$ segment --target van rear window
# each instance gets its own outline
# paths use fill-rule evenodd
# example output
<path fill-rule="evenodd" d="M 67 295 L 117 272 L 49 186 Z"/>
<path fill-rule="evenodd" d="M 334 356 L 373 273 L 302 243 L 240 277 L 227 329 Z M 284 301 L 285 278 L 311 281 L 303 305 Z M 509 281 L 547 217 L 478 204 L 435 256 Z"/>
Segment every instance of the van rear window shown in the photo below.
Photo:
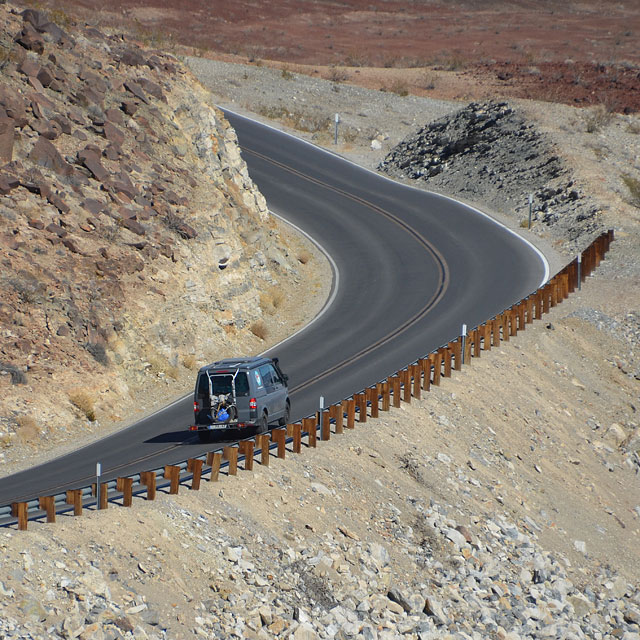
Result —
<path fill-rule="evenodd" d="M 233 374 L 214 374 L 210 376 L 211 382 L 211 393 L 214 395 L 228 394 L 232 393 L 232 386 Z M 245 372 L 238 372 L 235 378 L 236 397 L 249 396 L 249 388 L 247 376 Z M 205 373 L 201 375 L 198 386 L 198 395 L 208 396 L 209 391 L 209 376 Z"/>

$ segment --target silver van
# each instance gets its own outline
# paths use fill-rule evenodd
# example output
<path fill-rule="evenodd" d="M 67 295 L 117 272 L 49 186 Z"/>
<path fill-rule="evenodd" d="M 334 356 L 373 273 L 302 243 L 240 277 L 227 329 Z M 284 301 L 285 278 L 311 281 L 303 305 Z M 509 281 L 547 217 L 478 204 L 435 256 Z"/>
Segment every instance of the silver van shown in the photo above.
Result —
<path fill-rule="evenodd" d="M 291 407 L 288 392 L 288 377 L 280 370 L 277 358 L 253 357 L 221 360 L 201 368 L 198 373 L 194 396 L 194 410 L 195 424 L 190 427 L 191 432 L 196 430 L 201 441 L 208 442 L 214 431 L 236 429 L 254 429 L 258 433 L 265 433 L 271 424 L 285 425 L 289 420 Z"/>

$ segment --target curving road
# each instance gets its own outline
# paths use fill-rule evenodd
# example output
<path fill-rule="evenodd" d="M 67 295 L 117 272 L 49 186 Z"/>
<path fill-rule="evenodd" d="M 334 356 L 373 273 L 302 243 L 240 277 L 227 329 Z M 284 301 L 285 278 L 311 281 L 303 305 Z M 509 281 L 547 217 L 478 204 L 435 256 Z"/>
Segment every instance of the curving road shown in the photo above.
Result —
<path fill-rule="evenodd" d="M 548 275 L 546 261 L 533 247 L 483 214 L 453 200 L 396 183 L 292 137 L 232 113 L 226 114 L 237 133 L 251 176 L 265 196 L 271 210 L 305 231 L 331 256 L 335 269 L 331 302 L 316 321 L 267 353 L 278 356 L 290 379 L 293 419 L 298 419 L 315 411 L 321 395 L 329 405 L 382 379 L 457 336 L 463 322 L 472 328 L 535 290 Z M 200 444 L 186 429 L 192 419 L 191 395 L 122 431 L 58 459 L 0 480 L 0 505 L 57 493 L 94 482 L 95 463 L 102 462 L 103 481 L 195 457 L 213 446 Z"/>

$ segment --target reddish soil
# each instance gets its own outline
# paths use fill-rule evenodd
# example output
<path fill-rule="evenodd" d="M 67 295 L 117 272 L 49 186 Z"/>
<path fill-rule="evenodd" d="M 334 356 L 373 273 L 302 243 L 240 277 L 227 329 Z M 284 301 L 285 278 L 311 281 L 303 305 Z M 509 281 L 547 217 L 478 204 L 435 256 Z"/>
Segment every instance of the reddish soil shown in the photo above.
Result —
<path fill-rule="evenodd" d="M 489 88 L 499 95 L 536 98 L 581 105 L 604 103 L 610 109 L 629 112 L 640 110 L 640 7 L 637 0 L 592 0 L 559 3 L 555 0 L 525 0 L 484 2 L 455 0 L 446 3 L 399 0 L 352 0 L 346 3 L 327 0 L 282 0 L 269 2 L 184 0 L 176 10 L 164 0 L 114 0 L 97 12 L 95 0 L 47 0 L 46 5 L 63 8 L 70 13 L 84 12 L 84 18 L 94 23 L 115 24 L 148 41 L 169 40 L 199 55 L 220 53 L 233 54 L 252 60 L 267 60 L 299 64 L 349 67 L 424 68 L 447 71 L 464 71 L 458 94 L 467 95 L 470 86 Z"/>

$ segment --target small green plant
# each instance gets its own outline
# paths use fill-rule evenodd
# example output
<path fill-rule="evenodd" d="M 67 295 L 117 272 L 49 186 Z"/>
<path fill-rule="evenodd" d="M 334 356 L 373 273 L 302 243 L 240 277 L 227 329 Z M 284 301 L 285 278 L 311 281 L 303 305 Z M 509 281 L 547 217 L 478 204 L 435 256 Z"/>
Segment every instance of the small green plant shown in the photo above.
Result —
<path fill-rule="evenodd" d="M 77 390 L 69 393 L 69 399 L 72 404 L 83 413 L 90 422 L 94 422 L 96 419 L 93 397 L 85 390 Z"/>
<path fill-rule="evenodd" d="M 295 74 L 291 73 L 286 67 L 282 69 L 281 73 L 281 77 L 286 80 L 292 80 L 294 79 L 294 75 Z"/>
<path fill-rule="evenodd" d="M 624 183 L 628 189 L 631 197 L 629 203 L 636 207 L 640 209 L 640 180 L 628 174 L 625 174 L 621 176 Z"/>

